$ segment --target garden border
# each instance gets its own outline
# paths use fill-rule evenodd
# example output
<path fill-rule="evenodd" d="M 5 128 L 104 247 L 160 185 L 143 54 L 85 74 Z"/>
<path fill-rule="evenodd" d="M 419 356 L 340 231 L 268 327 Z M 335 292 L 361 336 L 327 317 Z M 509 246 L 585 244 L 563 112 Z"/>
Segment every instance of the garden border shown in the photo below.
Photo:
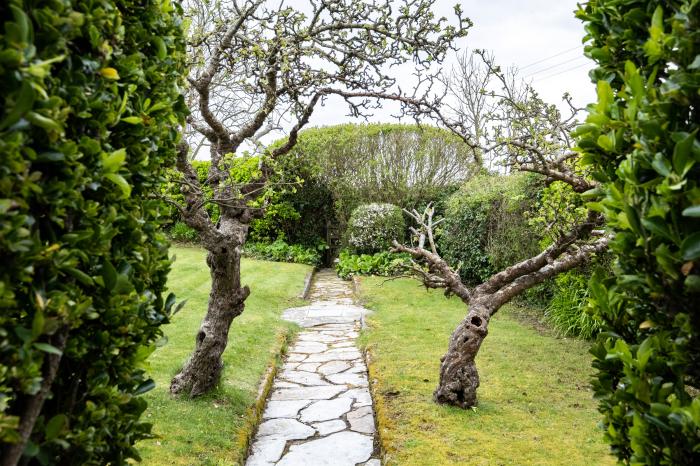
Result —
<path fill-rule="evenodd" d="M 260 424 L 268 395 L 271 389 L 282 360 L 286 353 L 289 345 L 297 332 L 292 329 L 286 329 L 278 333 L 277 340 L 278 344 L 273 352 L 262 380 L 259 385 L 257 395 L 255 401 L 252 406 L 247 409 L 243 427 L 239 430 L 235 444 L 236 457 L 234 464 L 240 466 L 244 465 L 249 453 L 250 446 Z"/>
<path fill-rule="evenodd" d="M 366 344 L 360 348 L 368 373 L 369 389 L 374 413 L 375 427 L 375 438 L 374 450 L 381 460 L 381 464 L 386 464 L 387 455 L 390 450 L 388 443 L 385 442 L 385 435 L 388 431 L 388 424 L 391 422 L 388 417 L 384 404 L 385 400 L 379 393 L 379 389 L 377 379 L 373 377 L 376 370 L 371 345 Z M 352 275 L 353 292 L 355 296 L 355 300 L 358 305 L 366 306 L 361 301 L 361 277 L 356 275 Z M 364 314 L 361 319 L 361 327 L 362 331 L 368 331 L 371 327 L 367 324 Z"/>
<path fill-rule="evenodd" d="M 311 286 L 314 277 L 317 271 L 317 267 L 313 267 L 311 271 L 307 273 L 303 290 L 301 294 L 298 297 L 305 300 L 309 297 L 308 296 Z"/>

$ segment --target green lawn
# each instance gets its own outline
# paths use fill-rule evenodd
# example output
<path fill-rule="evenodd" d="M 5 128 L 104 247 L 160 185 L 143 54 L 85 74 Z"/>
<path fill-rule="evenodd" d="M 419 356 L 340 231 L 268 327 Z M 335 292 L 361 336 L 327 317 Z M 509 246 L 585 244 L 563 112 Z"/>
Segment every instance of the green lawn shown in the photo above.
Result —
<path fill-rule="evenodd" d="M 246 412 L 254 403 L 259 383 L 269 363 L 281 346 L 282 336 L 290 331 L 292 325 L 282 322 L 279 318 L 282 309 L 301 303 L 296 297 L 303 289 L 305 275 L 311 268 L 304 265 L 247 260 L 243 260 L 243 280 L 252 288 L 244 313 L 234 321 L 227 350 L 224 355 L 225 367 L 220 386 L 214 393 L 194 400 L 172 398 L 168 392 L 169 381 L 185 361 L 194 345 L 194 337 L 206 308 L 210 283 L 204 250 L 197 248 L 173 247 L 172 252 L 177 257 L 170 274 L 169 289 L 177 294 L 178 299 L 188 299 L 187 304 L 165 329 L 169 342 L 150 357 L 151 373 L 158 387 L 146 395 L 149 406 L 144 418 L 154 424 L 154 432 L 162 438 L 141 442 L 138 446 L 146 465 L 230 465 L 239 462 L 241 430 L 246 429 Z"/>
<path fill-rule="evenodd" d="M 510 317 L 506 307 L 491 321 L 489 332 L 477 360 L 481 378 L 478 408 L 469 411 L 433 404 L 431 396 L 438 379 L 439 360 L 446 348 L 450 333 L 466 313 L 464 305 L 457 299 L 446 300 L 441 292 L 427 292 L 416 282 L 404 279 L 387 282 L 379 278 L 362 278 L 361 295 L 365 305 L 376 311 L 370 318 L 370 329 L 362 337 L 362 344 L 369 347 L 373 358 L 370 367 L 370 377 L 376 384 L 377 409 L 386 463 L 392 465 L 589 465 L 614 464 L 596 424 L 599 418 L 588 383 L 592 371 L 586 342 L 555 338 L 542 334 Z"/>

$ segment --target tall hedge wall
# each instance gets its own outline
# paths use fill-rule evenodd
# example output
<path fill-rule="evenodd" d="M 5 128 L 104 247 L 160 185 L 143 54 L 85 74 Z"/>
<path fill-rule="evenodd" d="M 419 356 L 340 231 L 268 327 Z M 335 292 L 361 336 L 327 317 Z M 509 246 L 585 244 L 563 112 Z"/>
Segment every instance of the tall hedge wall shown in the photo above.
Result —
<path fill-rule="evenodd" d="M 183 70 L 184 46 L 179 25 L 181 8 L 168 0 L 9 0 L 0 3 L 0 265 L 0 464 L 14 464 L 13 455 L 25 432 L 31 432 L 24 453 L 30 464 L 124 464 L 128 458 L 137 458 L 134 442 L 149 435 L 150 425 L 139 420 L 147 403 L 138 395 L 154 385 L 145 372 L 145 360 L 161 335 L 160 325 L 167 322 L 174 297 L 162 298 L 169 265 L 166 243 L 158 228 L 161 203 L 150 196 L 158 190 L 165 168 L 174 161 L 174 150 L 185 108 L 178 87 Z"/>
<path fill-rule="evenodd" d="M 606 436 L 618 458 L 625 464 L 700 464 L 700 244 L 700 73 L 700 3 L 696 0 L 590 0 L 577 13 L 587 26 L 586 54 L 599 64 L 591 74 L 597 84 L 598 100 L 591 108 L 586 123 L 578 129 L 579 145 L 585 152 L 585 161 L 592 165 L 603 186 L 601 201 L 593 205 L 605 213 L 614 238 L 610 248 L 617 254 L 614 277 L 600 277 L 591 284 L 592 305 L 606 324 L 607 332 L 592 350 L 597 371 L 594 387 L 606 427 Z"/>

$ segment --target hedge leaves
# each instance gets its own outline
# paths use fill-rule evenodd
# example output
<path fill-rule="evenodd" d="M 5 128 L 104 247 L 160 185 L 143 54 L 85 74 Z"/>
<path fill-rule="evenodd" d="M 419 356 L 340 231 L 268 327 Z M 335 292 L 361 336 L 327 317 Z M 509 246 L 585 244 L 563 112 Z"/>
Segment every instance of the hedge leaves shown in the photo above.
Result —
<path fill-rule="evenodd" d="M 185 108 L 178 86 L 183 72 L 184 46 L 179 25 L 181 8 L 169 0 L 132 1 L 128 0 L 11 0 L 0 5 L 0 248 L 0 436 L 5 453 L 19 438 L 20 420 L 31 421 L 32 434 L 24 452 L 36 464 L 124 464 L 128 458 L 138 458 L 134 442 L 150 435 L 150 425 L 138 420 L 146 405 L 138 395 L 153 386 L 145 371 L 145 360 L 161 335 L 160 325 L 167 322 L 174 301 L 162 299 L 169 263 L 166 243 L 159 231 L 160 202 L 151 197 L 159 188 L 165 168 L 173 163 L 179 123 L 183 120 Z M 25 408 L 46 387 L 51 393 L 34 421 Z M 49 362 L 60 358 L 60 364 L 52 384 L 46 379 Z"/>

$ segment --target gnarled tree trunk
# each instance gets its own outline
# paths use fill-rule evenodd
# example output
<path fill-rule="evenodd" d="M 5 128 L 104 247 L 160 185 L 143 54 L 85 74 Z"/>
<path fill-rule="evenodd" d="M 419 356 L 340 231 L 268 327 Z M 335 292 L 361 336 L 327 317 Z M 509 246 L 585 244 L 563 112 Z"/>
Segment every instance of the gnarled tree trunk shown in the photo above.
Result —
<path fill-rule="evenodd" d="M 207 260 L 212 282 L 207 312 L 196 336 L 196 343 L 194 351 L 182 369 L 171 381 L 170 390 L 172 394 L 188 393 L 192 397 L 203 394 L 215 387 L 218 382 L 223 366 L 222 355 L 227 345 L 229 332 L 233 320 L 243 312 L 245 299 L 249 296 L 249 288 L 241 285 L 240 267 L 241 247 L 247 233 L 247 225 L 229 221 L 229 232 L 223 236 L 230 241 L 209 242 L 205 240 L 204 245 L 208 251 Z"/>
<path fill-rule="evenodd" d="M 394 241 L 394 251 L 408 253 L 421 263 L 414 262 L 411 271 L 429 288 L 444 288 L 447 295 L 455 294 L 470 308 L 465 318 L 452 333 L 447 352 L 441 359 L 440 380 L 434 394 L 435 402 L 453 405 L 466 409 L 477 405 L 477 392 L 480 382 L 475 360 L 482 343 L 488 333 L 488 324 L 491 318 L 500 308 L 514 297 L 549 278 L 585 263 L 596 253 L 604 251 L 607 247 L 610 238 L 603 236 L 591 241 L 592 229 L 601 223 L 601 219 L 595 212 L 590 212 L 585 222 L 575 225 L 567 234 L 560 237 L 554 243 L 537 255 L 517 263 L 493 275 L 475 288 L 469 288 L 461 280 L 459 275 L 438 253 L 435 243 L 433 229 L 440 221 L 433 221 L 434 209 L 429 205 L 421 215 L 416 210 L 404 211 L 415 220 L 420 228 L 411 228 L 417 240 L 417 246 L 409 247 Z"/>
<path fill-rule="evenodd" d="M 477 405 L 477 389 L 479 385 L 479 377 L 475 361 L 476 356 L 483 341 L 487 337 L 490 312 L 483 304 L 472 303 L 469 312 L 465 318 L 452 333 L 446 354 L 441 358 L 440 377 L 438 385 L 434 393 L 435 402 L 458 406 L 464 408 L 468 408 Z"/>

